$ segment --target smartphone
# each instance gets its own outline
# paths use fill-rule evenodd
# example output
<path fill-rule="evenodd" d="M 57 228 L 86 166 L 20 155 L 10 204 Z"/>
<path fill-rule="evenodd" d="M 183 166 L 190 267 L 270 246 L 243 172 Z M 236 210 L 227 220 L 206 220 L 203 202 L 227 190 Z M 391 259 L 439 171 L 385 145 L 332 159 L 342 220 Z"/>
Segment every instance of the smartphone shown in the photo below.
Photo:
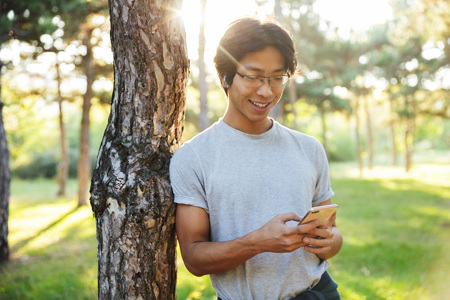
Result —
<path fill-rule="evenodd" d="M 318 227 L 324 225 L 337 210 L 339 205 L 335 204 L 331 204 L 329 205 L 319 206 L 311 208 L 302 219 L 299 224 L 300 225 L 311 222 L 311 221 L 315 220 L 319 220 L 319 224 Z"/>

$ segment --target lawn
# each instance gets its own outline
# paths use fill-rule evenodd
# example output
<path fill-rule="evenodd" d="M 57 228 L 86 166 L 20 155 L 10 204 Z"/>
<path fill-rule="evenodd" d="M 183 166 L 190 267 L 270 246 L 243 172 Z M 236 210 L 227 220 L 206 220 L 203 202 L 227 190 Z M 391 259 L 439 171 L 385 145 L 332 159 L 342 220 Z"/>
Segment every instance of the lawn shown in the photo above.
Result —
<path fill-rule="evenodd" d="M 344 245 L 339 255 L 332 259 L 329 272 L 340 285 L 339 289 L 343 299 L 450 299 L 450 287 L 448 283 L 450 276 L 450 232 L 450 164 L 440 165 L 420 165 L 410 174 L 406 176 L 399 169 L 379 167 L 370 172 L 366 172 L 363 179 L 355 178 L 348 165 L 332 165 L 332 184 L 336 195 L 332 201 L 339 204 L 338 225 L 344 235 Z M 11 190 L 10 217 L 9 221 L 11 258 L 0 270 L 0 299 L 97 299 L 97 276 L 95 222 L 89 207 L 76 208 L 76 182 L 71 181 L 69 187 L 69 197 L 56 197 L 57 187 L 55 182 L 48 180 L 23 181 L 13 180 Z M 177 299 L 215 299 L 215 293 L 210 284 L 208 277 L 196 278 L 187 272 L 178 255 Z"/>

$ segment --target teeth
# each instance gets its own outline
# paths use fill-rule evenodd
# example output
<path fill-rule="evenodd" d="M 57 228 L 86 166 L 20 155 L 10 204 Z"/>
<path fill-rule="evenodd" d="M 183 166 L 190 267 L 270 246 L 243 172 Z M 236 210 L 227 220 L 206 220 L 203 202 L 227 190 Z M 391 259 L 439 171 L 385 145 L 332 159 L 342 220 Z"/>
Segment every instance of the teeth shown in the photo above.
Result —
<path fill-rule="evenodd" d="M 269 104 L 270 103 L 265 104 L 255 103 L 257 102 L 250 101 L 252 104 L 260 108 L 263 108 L 268 106 Z"/>

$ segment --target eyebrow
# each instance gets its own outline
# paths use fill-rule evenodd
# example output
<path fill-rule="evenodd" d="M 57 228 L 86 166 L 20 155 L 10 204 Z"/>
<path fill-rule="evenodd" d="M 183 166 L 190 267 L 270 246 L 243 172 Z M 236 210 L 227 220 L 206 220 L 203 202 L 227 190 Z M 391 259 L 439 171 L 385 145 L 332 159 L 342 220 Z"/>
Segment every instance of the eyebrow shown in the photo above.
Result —
<path fill-rule="evenodd" d="M 263 73 L 261 72 L 265 72 L 265 70 L 260 69 L 256 67 L 254 67 L 251 65 L 247 66 L 243 65 L 240 65 L 246 70 L 248 70 Z M 273 73 L 286 71 L 285 67 L 283 67 L 278 69 L 277 69 L 271 72 Z"/>

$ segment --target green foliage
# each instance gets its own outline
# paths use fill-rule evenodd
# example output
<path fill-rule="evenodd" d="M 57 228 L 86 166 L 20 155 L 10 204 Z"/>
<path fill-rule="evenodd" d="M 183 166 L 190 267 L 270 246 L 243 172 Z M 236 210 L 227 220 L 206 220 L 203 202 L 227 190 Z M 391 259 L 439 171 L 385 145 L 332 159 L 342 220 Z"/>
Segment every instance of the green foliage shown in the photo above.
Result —
<path fill-rule="evenodd" d="M 4 120 L 10 152 L 10 164 L 12 176 L 23 178 L 35 178 L 40 177 L 55 178 L 60 158 L 58 118 L 54 106 L 45 104 L 40 98 L 29 97 L 19 100 L 6 90 L 9 100 L 4 109 Z M 66 131 L 69 149 L 69 176 L 73 178 L 77 177 L 77 167 L 79 152 L 81 111 L 75 104 L 66 103 L 65 114 Z M 94 117 L 90 129 L 91 136 L 90 153 L 92 170 L 95 165 L 97 154 L 106 125 L 109 108 L 97 104 L 93 106 L 91 114 Z"/>
<path fill-rule="evenodd" d="M 428 150 L 432 149 L 439 150 L 448 150 L 450 147 L 450 119 L 443 119 L 430 116 L 425 116 L 418 119 L 418 124 L 416 132 L 417 145 L 420 150 Z"/>
<path fill-rule="evenodd" d="M 57 8 L 58 0 L 28 1 L 24 0 L 20 1 L 10 0 L 4 0 L 1 2 L 0 19 L 0 44 L 10 38 L 16 38 L 21 40 L 38 42 L 41 34 L 52 32 L 57 28 L 52 22 L 54 12 Z"/>
<path fill-rule="evenodd" d="M 26 164 L 20 165 L 14 167 L 11 172 L 12 176 L 17 177 L 24 179 L 30 179 L 40 177 L 49 178 L 53 178 L 56 174 L 57 166 L 57 162 L 55 158 L 56 155 L 53 152 L 54 148 L 43 152 L 36 153 L 30 158 L 30 162 Z"/>

